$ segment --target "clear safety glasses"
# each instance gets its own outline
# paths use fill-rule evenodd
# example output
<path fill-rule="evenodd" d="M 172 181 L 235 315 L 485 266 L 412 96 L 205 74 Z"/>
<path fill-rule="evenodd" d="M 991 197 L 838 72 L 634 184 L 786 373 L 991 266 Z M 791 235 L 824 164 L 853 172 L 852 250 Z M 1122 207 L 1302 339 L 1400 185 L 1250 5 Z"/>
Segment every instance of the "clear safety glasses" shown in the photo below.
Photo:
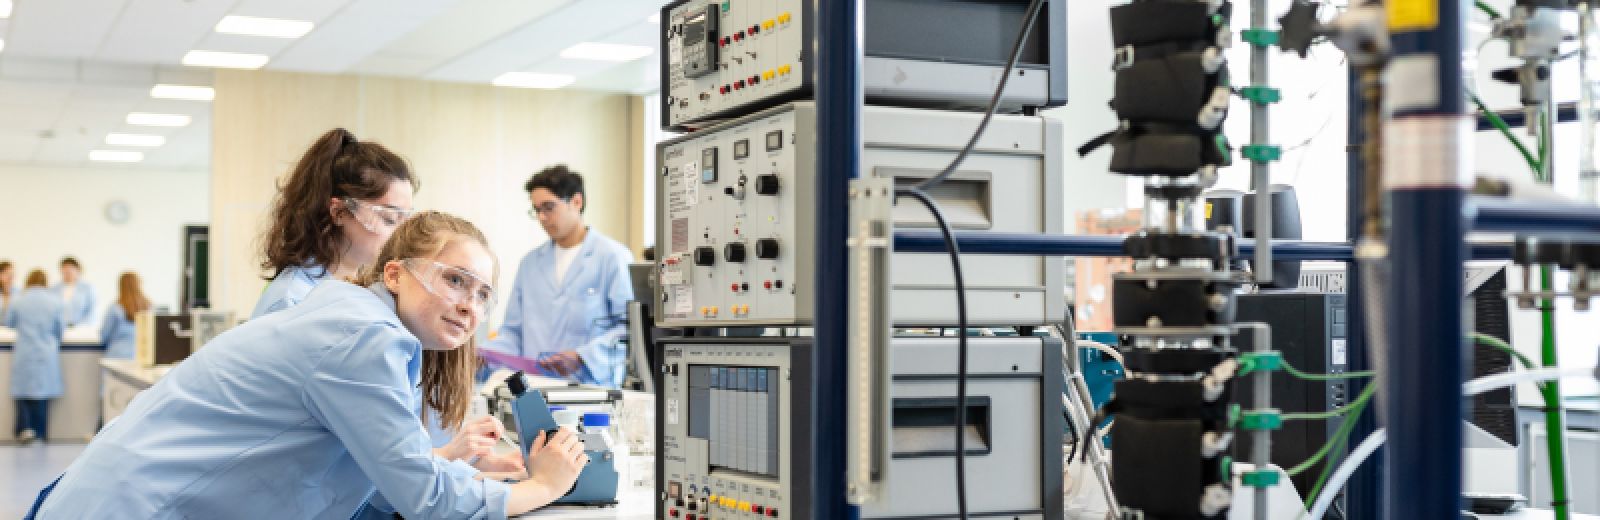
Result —
<path fill-rule="evenodd" d="M 403 209 L 364 201 L 350 197 L 346 197 L 342 199 L 357 222 L 370 232 L 377 233 L 379 227 L 392 230 L 415 214 L 414 210 Z"/>
<path fill-rule="evenodd" d="M 406 269 L 419 280 L 428 292 L 454 305 L 459 305 L 464 302 L 470 302 L 480 314 L 486 314 L 496 303 L 497 295 L 491 284 L 472 272 L 461 268 L 426 259 L 412 258 L 401 261 Z"/>

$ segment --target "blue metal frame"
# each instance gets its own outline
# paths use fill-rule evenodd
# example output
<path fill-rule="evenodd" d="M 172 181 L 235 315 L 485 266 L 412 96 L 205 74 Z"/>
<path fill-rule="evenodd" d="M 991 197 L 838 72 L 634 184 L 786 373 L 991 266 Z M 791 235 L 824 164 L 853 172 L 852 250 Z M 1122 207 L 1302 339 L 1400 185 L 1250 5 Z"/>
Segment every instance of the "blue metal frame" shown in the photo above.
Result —
<path fill-rule="evenodd" d="M 1480 231 L 1562 234 L 1600 234 L 1600 207 L 1575 204 L 1538 204 L 1523 202 L 1514 202 L 1484 197 L 1475 197 L 1470 200 L 1465 212 L 1472 222 L 1472 229 Z"/>
<path fill-rule="evenodd" d="M 1392 68 L 1403 62 L 1414 68 L 1404 81 L 1387 86 L 1392 91 L 1428 91 L 1438 96 L 1430 106 L 1400 106 L 1385 125 L 1386 143 L 1410 143 L 1407 149 L 1385 149 L 1386 154 L 1423 154 L 1406 167 L 1414 171 L 1385 171 L 1390 208 L 1389 260 L 1391 283 L 1388 290 L 1389 351 L 1379 354 L 1388 359 L 1379 408 L 1388 429 L 1385 515 L 1401 519 L 1459 519 L 1461 510 L 1463 401 L 1460 391 L 1470 352 L 1466 347 L 1462 309 L 1465 221 L 1466 181 L 1449 157 L 1460 156 L 1466 143 L 1456 135 L 1458 125 L 1471 124 L 1464 93 L 1462 59 L 1466 2 L 1436 1 L 1421 7 L 1436 9 L 1436 19 L 1418 28 L 1401 27 L 1391 36 Z"/>
<path fill-rule="evenodd" d="M 954 234 L 963 254 L 1072 256 L 1077 257 L 1114 257 L 1125 256 L 1121 249 L 1124 237 L 1111 235 L 1046 235 L 1022 233 L 959 231 Z M 1313 242 L 1289 240 L 1273 240 L 1272 247 L 1275 259 L 1283 261 L 1352 261 L 1353 249 L 1349 243 L 1335 242 Z M 945 251 L 942 236 L 935 230 L 896 230 L 894 245 L 896 252 L 915 253 L 941 253 Z M 1506 260 L 1511 258 L 1512 248 L 1507 244 L 1473 244 L 1470 250 L 1474 260 Z M 1252 254 L 1256 246 L 1253 240 L 1240 241 L 1241 257 Z"/>
<path fill-rule="evenodd" d="M 862 93 L 860 68 L 862 60 L 861 0 L 830 0 L 818 2 L 813 56 L 817 58 L 815 66 L 807 67 L 813 75 L 817 108 L 817 169 L 815 270 L 819 273 L 847 273 L 849 186 L 860 170 Z M 814 335 L 817 348 L 813 349 L 815 421 L 812 474 L 802 477 L 812 479 L 815 518 L 857 518 L 859 510 L 846 502 L 846 425 L 844 421 L 848 400 L 844 378 L 847 371 L 847 338 L 848 276 L 818 276 L 815 289 Z"/>

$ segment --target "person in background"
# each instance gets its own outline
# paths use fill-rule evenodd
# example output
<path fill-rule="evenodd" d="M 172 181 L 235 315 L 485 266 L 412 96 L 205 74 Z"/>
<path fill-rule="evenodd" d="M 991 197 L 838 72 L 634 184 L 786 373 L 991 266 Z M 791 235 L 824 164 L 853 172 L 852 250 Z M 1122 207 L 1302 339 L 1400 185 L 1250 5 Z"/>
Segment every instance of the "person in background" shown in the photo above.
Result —
<path fill-rule="evenodd" d="M 473 330 L 493 305 L 497 264 L 482 233 L 467 220 L 428 211 L 401 225 L 357 284 L 327 280 L 294 307 L 248 321 L 218 336 L 130 402 L 124 414 L 105 427 L 53 485 L 41 492 L 37 518 L 351 518 L 374 489 L 389 497 L 404 518 L 504 518 L 544 506 L 568 492 L 588 458 L 577 435 L 569 428 L 537 436 L 527 460 L 528 477 L 512 485 L 482 475 L 467 465 L 430 455 L 427 435 L 417 416 L 416 391 L 452 425 L 462 422 L 472 396 L 472 375 L 476 360 Z"/>
<path fill-rule="evenodd" d="M 15 271 L 11 262 L 7 261 L 0 261 L 0 323 L 3 323 L 8 312 L 14 291 L 14 279 Z"/>
<path fill-rule="evenodd" d="M 14 299 L 3 324 L 16 330 L 16 339 L 13 347 L 9 391 L 16 404 L 16 421 L 14 432 L 19 441 L 28 442 L 36 438 L 42 440 L 48 439 L 48 410 L 49 400 L 62 396 L 63 388 L 59 352 L 66 327 L 64 305 L 58 294 L 49 289 L 45 273 L 36 269 L 27 276 L 24 289 Z"/>
<path fill-rule="evenodd" d="M 535 359 L 547 374 L 574 378 L 577 382 L 618 389 L 623 377 L 625 352 L 620 343 L 627 331 L 622 319 L 633 296 L 627 269 L 632 256 L 624 246 L 587 226 L 583 218 L 586 202 L 582 177 L 562 164 L 539 171 L 524 185 L 532 204 L 529 216 L 537 219 L 551 240 L 529 252 L 520 262 L 499 335 L 486 346 L 488 350 Z"/>
<path fill-rule="evenodd" d="M 304 152 L 285 183 L 280 186 L 269 221 L 271 225 L 262 240 L 264 246 L 262 268 L 274 274 L 252 311 L 251 319 L 291 307 L 305 298 L 315 285 L 328 278 L 347 279 L 355 277 L 363 265 L 370 264 L 391 233 L 412 214 L 412 199 L 419 183 L 405 160 L 378 143 L 360 140 L 342 127 L 323 134 Z"/>
<path fill-rule="evenodd" d="M 93 287 L 86 283 L 81 281 L 82 268 L 77 259 L 71 256 L 62 258 L 59 267 L 62 279 L 60 284 L 55 289 L 65 306 L 67 326 L 70 327 L 88 324 L 97 304 Z"/>
<path fill-rule="evenodd" d="M 116 305 L 111 306 L 101 324 L 100 339 L 106 347 L 105 358 L 114 359 L 133 359 L 135 355 L 135 329 L 134 322 L 137 314 L 150 309 L 151 303 L 143 294 L 138 276 L 132 272 L 124 272 L 119 278 L 119 294 Z"/>

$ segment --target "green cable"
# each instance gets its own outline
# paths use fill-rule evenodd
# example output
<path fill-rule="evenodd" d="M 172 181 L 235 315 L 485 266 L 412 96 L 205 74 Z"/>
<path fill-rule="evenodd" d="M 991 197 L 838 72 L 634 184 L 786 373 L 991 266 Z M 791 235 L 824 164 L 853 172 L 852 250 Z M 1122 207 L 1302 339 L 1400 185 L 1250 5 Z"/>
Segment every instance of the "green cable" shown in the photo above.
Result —
<path fill-rule="evenodd" d="M 1501 14 L 1485 2 L 1483 1 L 1479 0 L 1474 2 L 1478 9 L 1493 19 L 1501 19 Z"/>
<path fill-rule="evenodd" d="M 1320 374 L 1303 372 L 1291 365 L 1287 360 L 1282 360 L 1281 365 L 1285 372 L 1294 377 L 1305 380 L 1319 381 L 1352 379 L 1373 377 L 1376 373 L 1372 371 L 1363 371 L 1329 374 Z"/>
<path fill-rule="evenodd" d="M 1569 519 L 1569 513 L 1565 446 L 1564 441 L 1564 416 L 1560 401 L 1560 385 L 1553 379 L 1540 388 L 1545 403 L 1547 448 L 1550 464 L 1553 496 L 1552 507 L 1558 520 Z M 1541 298 L 1541 313 L 1543 334 L 1542 343 L 1542 361 L 1545 366 L 1554 367 L 1558 365 L 1555 331 L 1554 300 Z M 1544 292 L 1548 293 L 1553 290 L 1553 278 L 1551 269 L 1547 266 L 1541 266 L 1541 285 Z"/>
<path fill-rule="evenodd" d="M 1307 460 L 1293 467 L 1286 470 L 1287 475 L 1294 476 L 1304 472 L 1323 460 L 1341 439 L 1349 436 L 1357 421 L 1353 420 L 1347 420 L 1342 423 L 1332 438 Z M 1378 385 L 1374 383 L 1369 383 L 1364 388 L 1359 396 L 1347 407 L 1351 415 L 1358 416 L 1376 392 Z"/>
<path fill-rule="evenodd" d="M 1342 416 L 1347 414 L 1352 409 L 1348 406 L 1334 410 L 1325 412 L 1303 413 L 1286 413 L 1280 415 L 1283 421 L 1301 420 L 1307 420 L 1328 419 Z"/>
<path fill-rule="evenodd" d="M 1530 358 L 1514 349 L 1507 343 L 1493 336 L 1480 333 L 1473 333 L 1472 338 L 1479 344 L 1491 347 L 1504 352 L 1516 358 L 1524 369 L 1533 370 L 1535 366 Z"/>
<path fill-rule="evenodd" d="M 1489 110 L 1479 97 L 1474 93 L 1469 92 L 1470 97 L 1479 110 L 1494 127 L 1500 131 L 1503 135 L 1519 152 L 1534 171 L 1536 180 L 1541 177 L 1541 163 L 1514 133 L 1510 127 L 1496 112 Z"/>

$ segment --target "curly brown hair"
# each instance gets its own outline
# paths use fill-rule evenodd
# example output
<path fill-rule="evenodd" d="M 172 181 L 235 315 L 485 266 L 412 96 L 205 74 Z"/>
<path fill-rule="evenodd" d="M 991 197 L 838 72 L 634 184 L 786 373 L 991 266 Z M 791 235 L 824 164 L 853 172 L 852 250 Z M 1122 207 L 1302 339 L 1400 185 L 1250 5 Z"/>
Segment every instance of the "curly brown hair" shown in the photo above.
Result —
<path fill-rule="evenodd" d="M 419 189 L 419 182 L 404 159 L 378 143 L 359 140 L 346 129 L 336 128 L 320 136 L 301 157 L 285 182 L 280 184 L 271 217 L 271 225 L 262 240 L 264 246 L 262 268 L 271 272 L 270 280 L 287 267 L 335 266 L 340 262 L 339 234 L 334 231 L 335 215 L 327 209 L 332 199 L 346 197 L 369 199 L 382 197 L 395 180 L 408 181 L 414 190 Z"/>
<path fill-rule="evenodd" d="M 479 229 L 467 220 L 437 211 L 426 211 L 417 214 L 397 227 L 372 264 L 363 270 L 356 282 L 366 287 L 381 281 L 386 263 L 412 258 L 434 258 L 453 241 L 470 239 L 490 251 L 487 239 Z M 473 376 L 478 366 L 476 336 L 469 338 L 465 344 L 453 350 L 423 350 L 421 376 L 422 396 L 427 407 L 439 412 L 441 426 L 451 430 L 459 429 L 465 417 L 473 392 Z M 499 264 L 496 258 L 491 280 L 498 280 Z"/>

